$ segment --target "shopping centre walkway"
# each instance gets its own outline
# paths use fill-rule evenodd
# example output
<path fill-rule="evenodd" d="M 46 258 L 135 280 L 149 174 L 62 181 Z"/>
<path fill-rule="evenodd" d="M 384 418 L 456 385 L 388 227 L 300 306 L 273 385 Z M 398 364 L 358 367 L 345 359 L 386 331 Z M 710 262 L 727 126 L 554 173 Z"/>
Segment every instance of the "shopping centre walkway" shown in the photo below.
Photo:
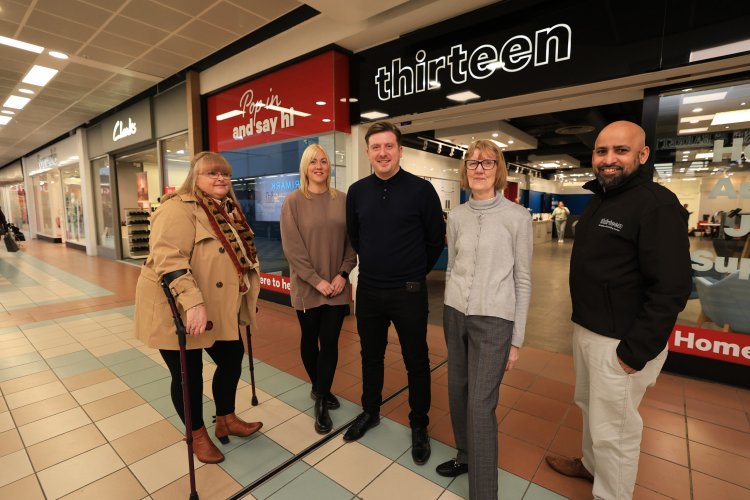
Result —
<path fill-rule="evenodd" d="M 169 398 L 168 374 L 158 353 L 132 338 L 133 297 L 138 267 L 87 256 L 82 252 L 33 240 L 15 255 L 0 251 L 0 498 L 153 499 L 186 498 L 188 490 L 186 449 L 180 423 Z M 263 301 L 260 311 L 262 327 L 252 334 L 259 406 L 250 406 L 249 374 L 246 368 L 237 398 L 237 412 L 243 419 L 264 421 L 262 432 L 248 439 L 234 438 L 223 449 L 227 460 L 217 465 L 197 464 L 197 489 L 202 500 L 229 498 L 290 458 L 292 463 L 251 491 L 247 498 L 298 499 L 452 499 L 469 497 L 466 476 L 452 480 L 435 475 L 434 466 L 455 455 L 448 411 L 446 353 L 441 327 L 431 324 L 429 334 L 433 372 L 433 403 L 431 414 L 432 457 L 426 466 L 415 466 L 411 459 L 407 396 L 403 391 L 383 406 L 384 422 L 356 443 L 344 443 L 339 433 L 297 461 L 293 459 L 322 439 L 313 429 L 312 403 L 298 351 L 298 325 L 292 309 Z M 663 373 L 655 387 L 649 390 L 641 408 L 645 427 L 635 499 L 750 499 L 750 391 Z M 500 499 L 590 498 L 590 483 L 555 475 L 542 460 L 546 452 L 574 456 L 580 454 L 581 414 L 572 402 L 574 374 L 570 355 L 524 346 L 518 366 L 504 378 L 497 414 L 500 421 L 499 448 Z M 359 349 L 355 323 L 350 316 L 343 326 L 334 392 L 342 398 L 342 408 L 331 412 L 336 428 L 348 423 L 359 411 L 360 379 Z M 535 267 L 550 271 L 537 274 L 536 290 L 551 286 L 550 272 L 562 276 L 568 272 L 548 259 L 567 260 L 569 244 L 536 250 Z M 396 393 L 406 385 L 406 376 L 394 334 L 387 349 L 386 394 Z M 209 423 L 213 412 L 210 382 L 213 365 L 208 359 L 205 363 L 205 414 Z M 549 315 L 555 304 L 532 304 L 531 316 Z"/>

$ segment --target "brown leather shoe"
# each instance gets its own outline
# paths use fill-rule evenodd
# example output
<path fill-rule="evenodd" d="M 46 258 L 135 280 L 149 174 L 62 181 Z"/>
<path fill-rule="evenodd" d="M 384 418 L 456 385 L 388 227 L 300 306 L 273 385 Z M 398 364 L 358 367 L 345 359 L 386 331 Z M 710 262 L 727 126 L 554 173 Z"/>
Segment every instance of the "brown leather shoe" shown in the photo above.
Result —
<path fill-rule="evenodd" d="M 200 429 L 192 431 L 193 443 L 193 452 L 199 461 L 209 464 L 221 463 L 225 458 L 221 451 L 217 448 L 210 438 L 204 425 Z"/>
<path fill-rule="evenodd" d="M 572 477 L 582 478 L 593 483 L 594 477 L 584 466 L 580 458 L 570 459 L 570 458 L 550 456 L 546 456 L 545 459 L 548 464 L 552 469 L 561 474 Z"/>
<path fill-rule="evenodd" d="M 222 444 L 226 444 L 229 442 L 228 435 L 242 437 L 247 437 L 261 429 L 263 424 L 260 422 L 245 422 L 237 417 L 234 412 L 224 416 L 216 416 L 215 434 Z"/>

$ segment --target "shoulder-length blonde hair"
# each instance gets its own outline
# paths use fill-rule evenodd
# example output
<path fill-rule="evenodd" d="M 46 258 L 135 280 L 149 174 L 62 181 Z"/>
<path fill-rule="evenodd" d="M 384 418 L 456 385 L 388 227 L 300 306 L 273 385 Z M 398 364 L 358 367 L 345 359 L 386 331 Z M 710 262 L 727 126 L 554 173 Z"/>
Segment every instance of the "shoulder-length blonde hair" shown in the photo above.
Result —
<path fill-rule="evenodd" d="M 331 188 L 331 175 L 333 170 L 333 166 L 326 151 L 321 145 L 315 143 L 307 146 L 302 155 L 300 162 L 300 185 L 299 189 L 306 198 L 311 199 L 309 188 L 308 167 L 313 160 L 319 153 L 323 154 L 329 166 L 329 172 L 326 183 L 328 191 L 332 199 L 336 197 L 336 190 Z"/>
<path fill-rule="evenodd" d="M 507 167 L 502 153 L 498 146 L 493 142 L 489 140 L 480 139 L 471 143 L 467 151 L 465 158 L 470 159 L 476 150 L 488 157 L 494 157 L 497 161 L 495 169 L 495 182 L 494 186 L 496 191 L 502 192 L 505 188 L 507 183 Z M 461 187 L 464 189 L 469 189 L 467 168 L 463 160 L 460 167 Z"/>
<path fill-rule="evenodd" d="M 203 151 L 193 156 L 188 173 L 183 183 L 176 191 L 164 195 L 161 200 L 162 202 L 176 195 L 194 195 L 198 192 L 197 183 L 198 175 L 201 174 L 206 166 L 210 166 L 212 170 L 228 174 L 231 179 L 232 171 L 231 164 L 221 154 L 209 151 Z M 230 182 L 228 196 L 236 203 L 237 199 Z"/>

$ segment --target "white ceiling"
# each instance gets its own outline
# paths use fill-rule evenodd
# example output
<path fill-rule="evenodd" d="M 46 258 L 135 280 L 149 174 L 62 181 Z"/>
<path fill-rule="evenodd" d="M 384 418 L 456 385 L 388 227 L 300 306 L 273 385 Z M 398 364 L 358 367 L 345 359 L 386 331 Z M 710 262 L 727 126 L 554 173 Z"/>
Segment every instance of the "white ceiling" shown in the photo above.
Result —
<path fill-rule="evenodd" d="M 0 166 L 16 160 L 38 147 L 81 125 L 301 5 L 293 0 L 0 0 L 0 35 L 66 53 L 71 57 L 66 61 L 55 60 L 46 53 L 38 54 L 0 45 L 0 104 L 22 86 L 38 91 L 23 110 L 17 111 L 8 125 L 0 126 Z M 40 64 L 61 70 L 45 88 L 19 84 L 33 64 Z"/>

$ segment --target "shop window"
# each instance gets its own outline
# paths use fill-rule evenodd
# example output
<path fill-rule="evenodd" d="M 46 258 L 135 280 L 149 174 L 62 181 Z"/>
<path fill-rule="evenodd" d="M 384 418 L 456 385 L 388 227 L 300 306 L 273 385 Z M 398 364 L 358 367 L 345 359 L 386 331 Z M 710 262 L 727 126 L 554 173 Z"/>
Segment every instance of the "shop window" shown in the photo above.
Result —
<path fill-rule="evenodd" d="M 81 191 L 81 182 L 80 169 L 78 165 L 61 168 L 65 215 L 65 241 L 81 244 L 85 244 L 85 239 Z"/>
<path fill-rule="evenodd" d="M 42 235 L 53 238 L 62 238 L 62 226 L 63 208 L 60 175 L 59 170 L 51 170 L 32 177 L 36 211 L 37 232 Z"/>
<path fill-rule="evenodd" d="M 96 159 L 91 162 L 96 214 L 97 244 L 102 247 L 115 250 L 115 236 L 114 229 L 115 225 L 113 199 L 111 179 L 111 170 L 108 157 Z"/>
<path fill-rule="evenodd" d="M 160 146 L 162 162 L 165 174 L 164 190 L 164 194 L 175 190 L 181 186 L 187 176 L 189 170 L 192 153 L 188 147 L 188 134 L 184 133 L 160 141 Z"/>

